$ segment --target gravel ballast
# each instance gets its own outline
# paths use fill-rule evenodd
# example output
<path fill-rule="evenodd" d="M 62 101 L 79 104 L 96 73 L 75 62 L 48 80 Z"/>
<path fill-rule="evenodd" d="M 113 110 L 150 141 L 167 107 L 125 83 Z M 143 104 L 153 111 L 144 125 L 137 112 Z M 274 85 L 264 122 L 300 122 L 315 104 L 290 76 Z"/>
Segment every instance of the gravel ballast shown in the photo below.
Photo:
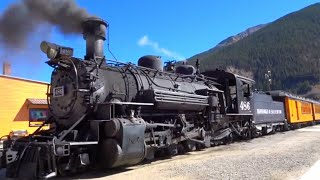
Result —
<path fill-rule="evenodd" d="M 223 145 L 189 153 L 190 154 L 176 156 L 168 159 L 154 161 L 148 164 L 144 164 L 138 165 L 124 169 L 105 172 L 89 172 L 73 177 L 73 179 L 101 179 L 105 180 L 126 179 L 135 179 L 139 180 L 148 179 L 188 179 L 205 180 L 209 179 L 218 180 L 240 180 L 244 179 L 253 180 L 292 180 L 299 179 L 304 173 L 308 171 L 313 164 L 320 159 L 320 125 L 316 126 L 308 127 L 297 130 L 274 134 L 258 138 L 248 141 L 238 142 L 228 145 Z M 4 179 L 4 170 L 0 170 L 0 179 Z"/>

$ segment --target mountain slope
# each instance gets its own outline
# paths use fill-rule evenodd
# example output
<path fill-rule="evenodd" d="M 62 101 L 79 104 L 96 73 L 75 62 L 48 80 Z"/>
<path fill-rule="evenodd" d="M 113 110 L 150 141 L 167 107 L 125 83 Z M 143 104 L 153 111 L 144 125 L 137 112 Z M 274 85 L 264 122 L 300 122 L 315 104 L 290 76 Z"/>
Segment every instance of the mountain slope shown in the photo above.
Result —
<path fill-rule="evenodd" d="M 201 53 L 189 59 L 189 64 L 194 64 L 197 57 L 200 61 L 201 65 L 201 70 L 216 69 L 235 69 L 239 72 L 248 73 L 256 80 L 257 88 L 261 89 L 265 89 L 266 85 L 265 74 L 270 69 L 272 73 L 272 89 L 285 89 L 297 93 L 303 93 L 310 89 L 310 84 L 318 83 L 320 79 L 320 3 L 317 3 L 301 10 L 287 15 L 269 24 L 257 31 L 228 46 L 222 47 L 214 51 Z"/>
<path fill-rule="evenodd" d="M 215 48 L 219 48 L 224 47 L 231 45 L 248 36 L 261 29 L 267 25 L 268 24 L 262 24 L 260 25 L 259 25 L 249 28 L 246 30 L 234 36 L 232 36 L 220 42 Z"/>
<path fill-rule="evenodd" d="M 238 35 L 231 36 L 217 44 L 216 46 L 212 48 L 207 51 L 203 52 L 192 57 L 192 59 L 195 59 L 199 57 L 203 58 L 208 56 L 221 48 L 226 47 L 233 44 L 246 37 L 259 30 L 267 25 L 268 24 L 262 24 L 260 25 L 259 25 L 249 28 L 242 32 L 237 34 Z"/>

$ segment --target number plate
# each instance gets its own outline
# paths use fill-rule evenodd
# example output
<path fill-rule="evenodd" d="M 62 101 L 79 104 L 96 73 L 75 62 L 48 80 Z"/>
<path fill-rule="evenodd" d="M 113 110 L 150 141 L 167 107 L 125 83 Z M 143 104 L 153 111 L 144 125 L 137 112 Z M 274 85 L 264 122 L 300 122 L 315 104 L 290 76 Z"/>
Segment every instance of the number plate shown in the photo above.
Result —
<path fill-rule="evenodd" d="M 59 97 L 64 96 L 64 86 L 59 86 L 61 87 L 57 87 L 53 88 L 53 97 Z"/>
<path fill-rule="evenodd" d="M 241 101 L 240 105 L 240 109 L 244 111 L 249 111 L 250 109 L 250 102 L 245 101 Z"/>

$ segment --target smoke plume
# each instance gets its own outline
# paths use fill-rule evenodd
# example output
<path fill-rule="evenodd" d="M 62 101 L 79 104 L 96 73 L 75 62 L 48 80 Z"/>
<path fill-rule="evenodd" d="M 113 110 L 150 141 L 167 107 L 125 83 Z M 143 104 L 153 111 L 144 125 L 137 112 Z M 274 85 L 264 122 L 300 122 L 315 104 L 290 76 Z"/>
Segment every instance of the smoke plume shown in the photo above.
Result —
<path fill-rule="evenodd" d="M 144 35 L 143 37 L 138 40 L 138 45 L 141 46 L 149 46 L 155 50 L 156 51 L 165 55 L 170 58 L 173 58 L 177 60 L 185 60 L 186 58 L 182 56 L 177 53 L 162 47 L 160 47 L 158 42 L 154 41 L 149 39 L 148 36 Z"/>
<path fill-rule="evenodd" d="M 79 33 L 81 32 L 81 21 L 85 18 L 89 17 L 88 12 L 84 9 L 78 7 L 74 0 L 22 0 L 17 3 L 10 6 L 6 9 L 0 17 L 0 43 L 12 48 L 23 48 L 28 37 L 40 27 L 38 26 L 47 25 L 57 27 L 60 31 L 66 34 Z"/>

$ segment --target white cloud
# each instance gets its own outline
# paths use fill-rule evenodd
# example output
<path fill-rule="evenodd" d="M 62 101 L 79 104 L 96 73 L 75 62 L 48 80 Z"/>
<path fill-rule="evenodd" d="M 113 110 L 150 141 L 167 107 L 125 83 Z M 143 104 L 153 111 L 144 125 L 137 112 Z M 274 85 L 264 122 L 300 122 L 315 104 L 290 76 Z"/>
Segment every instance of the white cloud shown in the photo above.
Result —
<path fill-rule="evenodd" d="M 165 48 L 159 46 L 159 43 L 151 40 L 147 37 L 149 36 L 144 35 L 143 37 L 138 40 L 138 45 L 141 46 L 148 46 L 152 48 L 156 51 L 163 54 L 168 57 L 173 58 L 176 60 L 185 60 L 186 58 L 182 56 L 175 52 L 169 50 Z"/>

